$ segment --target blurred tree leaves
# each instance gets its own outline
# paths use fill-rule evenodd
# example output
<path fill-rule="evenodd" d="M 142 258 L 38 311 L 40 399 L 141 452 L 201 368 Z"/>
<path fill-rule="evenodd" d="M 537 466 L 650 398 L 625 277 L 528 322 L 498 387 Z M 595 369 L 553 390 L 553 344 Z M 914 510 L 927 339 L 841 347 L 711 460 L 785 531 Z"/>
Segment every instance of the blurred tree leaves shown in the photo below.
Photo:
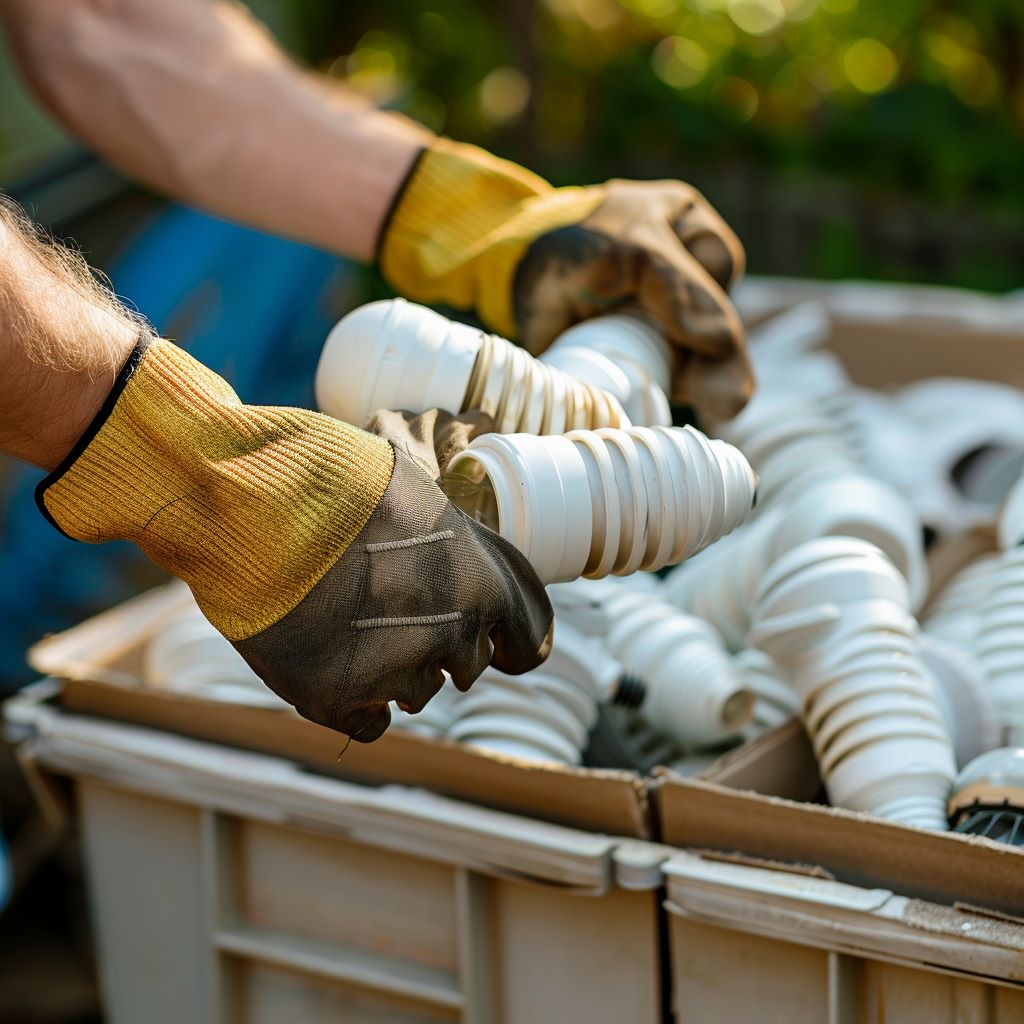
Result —
<path fill-rule="evenodd" d="M 733 0 L 531 0 L 502 2 L 382 0 L 345 6 L 345 57 L 332 63 L 334 73 L 359 81 L 365 59 L 379 60 L 381 47 L 391 54 L 385 100 L 436 128 L 527 162 L 559 183 L 597 181 L 613 175 L 675 175 L 696 181 L 737 225 L 749 246 L 754 270 L 830 276 L 898 276 L 1000 289 L 1019 285 L 1024 265 L 1024 4 L 1008 0 Z"/>
<path fill-rule="evenodd" d="M 290 49 L 311 65 L 446 134 L 482 145 L 526 163 L 559 184 L 597 181 L 614 176 L 681 176 L 700 186 L 735 225 L 749 249 L 755 271 L 828 276 L 897 276 L 999 289 L 1021 285 L 1024 269 L 1024 4 L 1017 0 L 565 0 L 255 0 L 251 4 Z"/>

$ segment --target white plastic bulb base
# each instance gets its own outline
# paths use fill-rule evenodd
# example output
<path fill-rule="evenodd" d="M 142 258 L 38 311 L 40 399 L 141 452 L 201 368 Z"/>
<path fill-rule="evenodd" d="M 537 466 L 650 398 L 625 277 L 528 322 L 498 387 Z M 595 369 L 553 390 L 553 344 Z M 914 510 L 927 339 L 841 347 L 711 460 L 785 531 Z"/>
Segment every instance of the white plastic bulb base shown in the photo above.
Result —
<path fill-rule="evenodd" d="M 996 806 L 1004 804 L 1024 814 L 1024 747 L 999 747 L 975 758 L 958 775 L 950 802 L 951 807 L 983 803 Z"/>
<path fill-rule="evenodd" d="M 322 350 L 315 377 L 315 394 L 319 408 L 332 416 L 361 426 L 378 410 L 403 410 L 418 413 L 434 408 L 460 412 L 484 335 L 481 331 L 450 320 L 426 308 L 398 299 L 377 301 L 358 307 L 340 320 L 329 333 Z"/>
<path fill-rule="evenodd" d="M 723 442 L 713 441 L 691 428 L 654 427 L 573 432 L 562 437 L 487 434 L 476 439 L 450 462 L 443 486 L 449 497 L 467 513 L 499 533 L 525 554 L 544 583 L 656 569 L 681 561 L 731 531 L 750 513 L 757 479 L 740 452 Z"/>
<path fill-rule="evenodd" d="M 428 308 L 397 299 L 366 304 L 344 317 L 328 334 L 316 373 L 316 399 L 322 411 L 361 426 L 379 409 L 398 410 L 420 413 L 436 407 L 452 412 L 480 410 L 494 418 L 496 431 L 558 434 L 570 429 L 629 426 L 629 421 L 615 394 L 576 379 L 556 368 L 539 362 L 526 351 L 501 338 L 447 319 Z M 589 365 L 604 361 L 603 371 L 594 374 L 625 389 L 625 377 L 604 357 L 596 356 Z"/>

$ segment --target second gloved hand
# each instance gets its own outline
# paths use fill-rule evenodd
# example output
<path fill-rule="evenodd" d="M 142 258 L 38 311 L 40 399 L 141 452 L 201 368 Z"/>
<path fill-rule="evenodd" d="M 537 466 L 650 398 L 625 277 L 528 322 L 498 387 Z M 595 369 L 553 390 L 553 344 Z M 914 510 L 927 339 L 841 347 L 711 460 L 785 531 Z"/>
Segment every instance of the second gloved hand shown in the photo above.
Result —
<path fill-rule="evenodd" d="M 381 270 L 397 291 L 411 299 L 473 311 L 492 331 L 520 340 L 534 354 L 542 350 L 573 323 L 626 307 L 635 307 L 654 319 L 677 350 L 676 397 L 692 405 L 704 421 L 723 420 L 736 414 L 753 391 L 753 378 L 741 322 L 726 293 L 744 271 L 744 250 L 732 231 L 698 191 L 681 181 L 613 181 L 589 187 L 555 188 L 526 170 L 476 148 L 439 139 L 423 153 L 397 199 L 377 245 Z"/>
<path fill-rule="evenodd" d="M 38 500 L 45 513 L 66 534 L 82 541 L 132 540 L 158 564 L 187 581 L 206 617 L 227 637 L 268 686 L 312 720 L 368 742 L 382 734 L 390 721 L 389 700 L 416 712 L 439 689 L 444 669 L 465 689 L 490 662 L 505 672 L 520 673 L 537 666 L 547 654 L 552 613 L 546 594 L 529 562 L 512 546 L 456 509 L 437 486 L 430 447 L 418 447 L 392 423 L 395 443 L 320 414 L 298 409 L 245 406 L 222 379 L 168 341 L 141 340 L 107 402 L 77 447 L 39 487 Z M 458 427 L 441 432 L 458 447 Z"/>

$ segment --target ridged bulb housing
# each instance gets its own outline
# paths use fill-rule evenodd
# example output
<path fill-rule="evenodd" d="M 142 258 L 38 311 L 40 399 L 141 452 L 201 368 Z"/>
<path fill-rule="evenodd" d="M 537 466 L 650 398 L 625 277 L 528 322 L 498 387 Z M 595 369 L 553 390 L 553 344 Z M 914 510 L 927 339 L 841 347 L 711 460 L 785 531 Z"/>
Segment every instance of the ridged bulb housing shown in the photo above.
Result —
<path fill-rule="evenodd" d="M 610 599 L 607 608 L 612 625 L 606 641 L 609 651 L 621 662 L 626 671 L 642 680 L 646 693 L 638 708 L 650 726 L 680 745 L 692 747 L 709 746 L 740 735 L 753 710 L 754 695 L 746 685 L 735 662 L 725 648 L 719 635 L 704 621 L 640 593 L 625 592 Z"/>
<path fill-rule="evenodd" d="M 1018 546 L 1001 552 L 991 580 L 991 586 L 981 605 L 974 641 L 974 651 L 1004 731 L 1003 741 L 1010 746 L 1024 746 L 1024 547 Z"/>
<path fill-rule="evenodd" d="M 672 421 L 667 395 L 671 387 L 674 353 L 657 328 L 640 314 L 623 313 L 594 318 L 569 328 L 540 356 L 541 360 L 587 382 L 603 387 L 617 396 L 633 424 L 639 426 L 670 426 Z M 618 379 L 608 380 L 604 368 L 609 364 L 617 370 Z"/>
<path fill-rule="evenodd" d="M 285 710 L 290 706 L 268 688 L 226 638 L 219 633 L 193 601 L 159 631 L 147 645 L 143 658 L 143 676 L 148 686 L 180 693 L 185 693 L 221 702 Z"/>
<path fill-rule="evenodd" d="M 916 621 L 910 613 L 906 582 L 880 550 L 866 542 L 850 538 L 825 538 L 804 543 L 773 564 L 759 587 L 751 644 L 768 653 L 792 681 L 801 702 L 802 716 L 833 804 L 907 824 L 941 830 L 946 827 L 945 805 L 955 773 L 954 749 L 935 697 L 935 684 L 922 659 Z"/>
<path fill-rule="evenodd" d="M 969 651 L 974 651 L 984 601 L 992 589 L 1001 559 L 1000 553 L 993 552 L 979 557 L 966 564 L 949 579 L 937 595 L 929 602 L 922 619 L 922 626 L 927 633 Z"/>
<path fill-rule="evenodd" d="M 464 511 L 502 535 L 525 554 L 544 583 L 572 580 L 582 575 L 594 578 L 657 569 L 683 560 L 737 527 L 750 512 L 757 480 L 741 453 L 723 442 L 711 440 L 691 428 L 654 427 L 572 432 L 558 437 L 489 434 L 477 438 L 451 461 L 442 485 L 448 495 Z"/>
<path fill-rule="evenodd" d="M 458 704 L 464 694 L 458 690 L 447 674 L 441 687 L 420 712 L 413 714 L 402 710 L 395 702 L 391 702 L 390 708 L 392 713 L 391 728 L 410 731 L 426 736 L 439 737 L 444 735 L 456 715 Z"/>
<path fill-rule="evenodd" d="M 521 676 L 506 675 L 489 666 L 458 703 L 447 733 L 450 738 L 508 756 L 570 764 L 580 764 L 590 731 L 596 721 L 598 703 L 608 699 L 623 668 L 605 652 L 599 641 L 582 635 L 563 622 L 556 625 L 551 655 L 543 665 Z"/>
<path fill-rule="evenodd" d="M 800 714 L 800 703 L 797 693 L 786 676 L 765 652 L 754 648 L 745 648 L 735 655 L 735 665 L 744 684 L 754 695 L 755 699 L 751 720 L 745 731 L 745 735 L 751 738 L 765 731 L 779 726 Z"/>
<path fill-rule="evenodd" d="M 919 523 L 906 502 L 885 483 L 857 474 L 812 482 L 788 500 L 777 501 L 732 536 L 669 574 L 665 586 L 667 599 L 686 610 L 708 619 L 723 635 L 731 650 L 737 651 L 745 644 L 758 586 L 767 569 L 784 554 L 808 540 L 829 536 L 850 536 L 876 544 L 908 580 L 913 607 L 917 607 L 927 593 L 928 579 Z"/>
<path fill-rule="evenodd" d="M 544 364 L 507 340 L 450 320 L 425 307 L 396 299 L 374 302 L 357 308 L 336 324 L 326 339 L 316 373 L 316 396 L 319 408 L 333 416 L 361 426 L 379 409 L 420 413 L 436 407 L 452 412 L 480 410 L 493 417 L 496 431 L 556 434 L 569 430 L 628 426 L 630 422 L 614 394 L 574 378 L 554 366 Z M 609 360 L 598 355 L 590 363 L 601 363 L 602 379 L 625 381 L 623 376 Z"/>

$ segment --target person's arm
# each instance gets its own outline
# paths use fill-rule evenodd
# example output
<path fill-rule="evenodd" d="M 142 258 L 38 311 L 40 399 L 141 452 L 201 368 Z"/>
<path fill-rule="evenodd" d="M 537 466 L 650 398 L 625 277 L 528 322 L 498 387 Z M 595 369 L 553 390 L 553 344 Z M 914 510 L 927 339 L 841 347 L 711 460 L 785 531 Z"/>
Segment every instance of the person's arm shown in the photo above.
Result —
<path fill-rule="evenodd" d="M 635 307 L 653 317 L 679 352 L 674 393 L 708 420 L 729 418 L 741 408 L 754 387 L 742 327 L 726 292 L 743 272 L 745 254 L 735 235 L 699 192 L 679 181 L 630 182 L 557 189 L 529 171 L 473 147 L 436 138 L 406 119 L 377 111 L 347 88 L 302 70 L 279 49 L 263 28 L 232 0 L 0 0 L 0 9 L 25 75 L 48 108 L 68 128 L 120 168 L 164 192 L 239 220 L 365 260 L 376 257 L 388 282 L 406 297 L 474 312 L 487 326 L 538 352 L 570 324 L 620 308 Z"/>
<path fill-rule="evenodd" d="M 118 372 L 139 338 L 141 324 L 95 280 L 79 253 L 46 242 L 16 205 L 0 195 L 0 450 L 46 470 L 53 470 L 81 436 L 111 390 Z"/>
<path fill-rule="evenodd" d="M 438 690 L 445 670 L 466 689 L 489 663 L 515 674 L 542 662 L 550 644 L 551 607 L 534 569 L 518 550 L 453 507 L 437 485 L 436 452 L 450 453 L 485 425 L 429 415 L 407 424 L 391 417 L 372 434 L 306 409 L 246 406 L 223 379 L 126 312 L 90 275 L 82 260 L 41 240 L 12 205 L 0 205 L 0 449 L 50 470 L 35 495 L 42 512 L 58 530 L 79 541 L 130 540 L 154 562 L 188 582 L 202 610 L 272 689 L 311 719 L 365 741 L 377 738 L 388 725 L 390 699 L 415 712 Z"/>
<path fill-rule="evenodd" d="M 23 74 L 45 106 L 69 131 L 127 174 L 160 191 L 220 214 L 368 262 L 385 213 L 416 155 L 432 136 L 406 118 L 381 112 L 355 93 L 299 68 L 242 5 L 226 0 L 106 0 L 0 0 L 0 12 Z"/>

